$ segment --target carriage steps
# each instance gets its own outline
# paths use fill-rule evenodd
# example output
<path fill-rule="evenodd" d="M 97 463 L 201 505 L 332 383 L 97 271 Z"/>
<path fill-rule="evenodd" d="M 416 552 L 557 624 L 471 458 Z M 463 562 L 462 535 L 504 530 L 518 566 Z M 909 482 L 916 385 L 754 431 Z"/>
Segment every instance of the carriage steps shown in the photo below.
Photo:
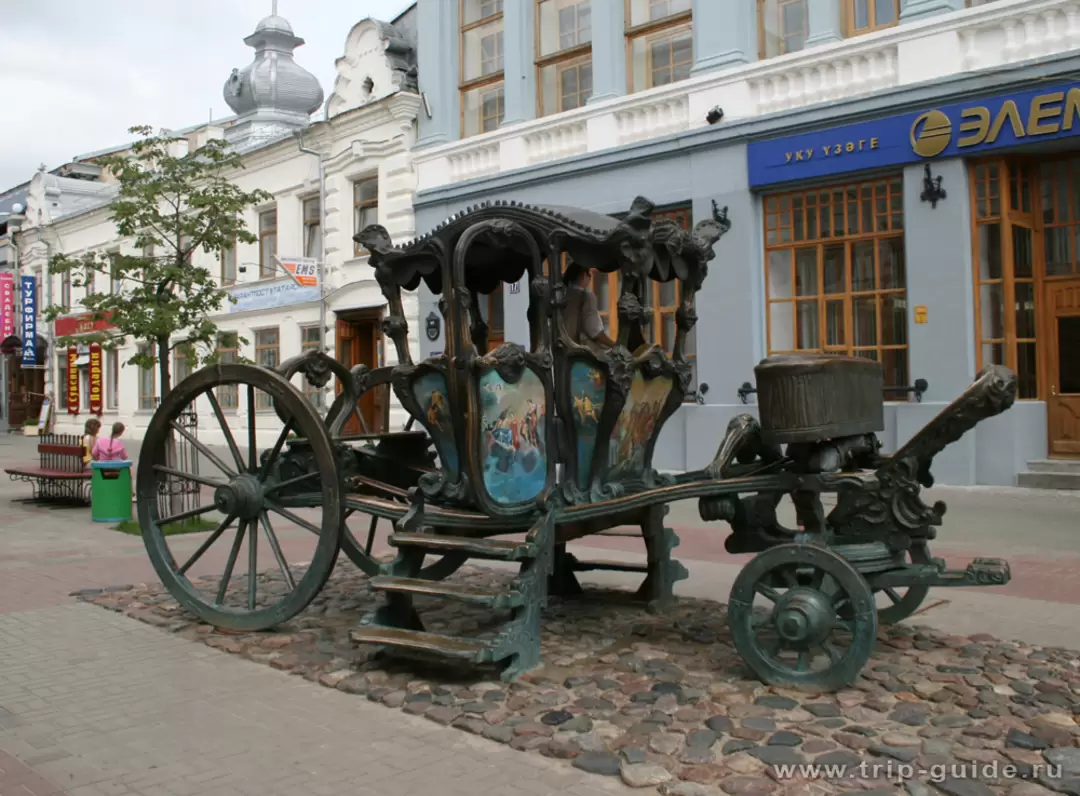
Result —
<path fill-rule="evenodd" d="M 543 545 L 534 533 L 526 540 L 477 538 L 409 532 L 394 532 L 388 541 L 399 550 L 398 562 L 421 561 L 425 555 L 464 556 L 474 559 L 518 563 L 521 569 L 511 583 L 492 589 L 459 583 L 393 574 L 377 575 L 370 580 L 372 591 L 386 595 L 388 604 L 365 619 L 363 624 L 349 634 L 355 642 L 378 645 L 383 652 L 422 658 L 439 657 L 479 664 L 507 661 L 510 665 L 502 671 L 505 678 L 537 664 L 539 657 L 539 598 L 545 594 L 549 567 L 541 563 L 550 561 L 550 555 L 541 555 Z M 497 611 L 510 610 L 510 617 L 496 637 L 481 639 L 446 635 L 426 631 L 412 607 L 412 600 L 417 597 L 451 600 Z M 409 572 L 407 565 L 395 571 Z"/>

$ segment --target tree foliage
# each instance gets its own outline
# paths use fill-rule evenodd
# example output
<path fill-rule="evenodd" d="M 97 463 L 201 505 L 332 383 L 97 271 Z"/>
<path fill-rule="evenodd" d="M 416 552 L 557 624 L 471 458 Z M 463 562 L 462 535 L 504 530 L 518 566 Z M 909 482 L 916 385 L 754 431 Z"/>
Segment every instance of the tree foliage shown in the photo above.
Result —
<path fill-rule="evenodd" d="M 102 158 L 99 162 L 117 178 L 119 191 L 109 208 L 119 239 L 130 241 L 135 253 L 94 251 L 74 257 L 59 253 L 50 260 L 49 274 L 67 274 L 73 287 L 92 287 L 81 305 L 98 320 L 108 319 L 114 328 L 78 338 L 60 338 L 56 343 L 62 347 L 81 342 L 100 342 L 105 348 L 116 348 L 128 337 L 149 344 L 149 353 L 136 353 L 127 363 L 146 368 L 159 367 L 162 396 L 170 389 L 169 352 L 182 345 L 192 366 L 216 359 L 218 327 L 211 319 L 231 296 L 219 286 L 213 271 L 192 261 L 194 253 L 201 250 L 219 259 L 220 253 L 238 244 L 258 241 L 243 219 L 244 210 L 273 197 L 263 190 L 244 191 L 228 178 L 243 167 L 240 157 L 221 139 L 210 140 L 199 149 L 177 157 L 171 152 L 180 139 L 164 131 L 156 133 L 146 125 L 129 129 L 138 139 L 127 152 Z M 49 321 L 73 309 L 56 304 L 45 310 Z"/>

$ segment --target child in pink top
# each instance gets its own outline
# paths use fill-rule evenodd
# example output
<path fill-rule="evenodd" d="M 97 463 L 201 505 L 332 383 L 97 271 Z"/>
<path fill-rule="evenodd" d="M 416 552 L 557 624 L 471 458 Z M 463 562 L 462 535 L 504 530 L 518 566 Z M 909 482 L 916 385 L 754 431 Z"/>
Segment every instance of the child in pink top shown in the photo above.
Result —
<path fill-rule="evenodd" d="M 92 453 L 93 459 L 99 461 L 126 461 L 128 457 L 125 446 L 118 440 L 126 428 L 122 422 L 116 422 L 113 426 L 110 438 L 106 440 L 99 439 L 94 445 Z"/>

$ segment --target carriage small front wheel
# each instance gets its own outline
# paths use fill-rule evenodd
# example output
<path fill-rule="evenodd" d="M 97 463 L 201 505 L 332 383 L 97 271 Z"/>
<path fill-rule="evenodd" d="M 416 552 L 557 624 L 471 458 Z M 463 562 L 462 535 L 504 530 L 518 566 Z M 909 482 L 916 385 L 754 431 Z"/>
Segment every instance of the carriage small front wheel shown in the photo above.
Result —
<path fill-rule="evenodd" d="M 769 685 L 795 685 L 834 690 L 852 683 L 869 659 L 877 636 L 877 613 L 873 594 L 865 579 L 844 559 L 830 550 L 807 544 L 784 544 L 772 548 L 754 557 L 738 575 L 732 587 L 728 608 L 728 620 L 735 648 L 755 675 Z"/>
<path fill-rule="evenodd" d="M 247 632 L 268 629 L 288 620 L 304 609 L 324 586 L 337 560 L 344 514 L 342 475 L 323 421 L 305 397 L 281 375 L 263 367 L 233 363 L 207 366 L 181 382 L 165 397 L 146 430 L 137 473 L 138 514 L 144 543 L 156 572 L 176 601 L 206 622 L 223 629 Z M 290 436 L 305 439 L 312 466 L 309 471 L 284 481 L 278 477 L 280 461 Z M 179 494 L 178 483 L 196 486 L 196 505 L 162 506 L 161 495 Z M 197 409 L 202 427 L 220 447 L 216 451 L 179 420 Z M 195 519 L 207 520 L 207 535 L 173 535 L 169 531 Z M 286 422 L 265 409 L 282 406 Z M 290 490 L 303 490 L 302 501 L 290 499 Z"/>

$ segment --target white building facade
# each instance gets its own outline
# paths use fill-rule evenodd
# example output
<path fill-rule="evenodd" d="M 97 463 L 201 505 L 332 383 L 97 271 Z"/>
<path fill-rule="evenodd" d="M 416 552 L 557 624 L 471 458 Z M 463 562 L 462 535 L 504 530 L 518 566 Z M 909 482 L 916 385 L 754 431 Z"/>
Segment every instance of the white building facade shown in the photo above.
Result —
<path fill-rule="evenodd" d="M 242 155 L 244 168 L 229 178 L 243 189 L 268 191 L 273 200 L 247 210 L 245 221 L 258 242 L 240 245 L 220 255 L 197 250 L 192 262 L 211 271 L 232 297 L 214 320 L 219 330 L 218 348 L 222 361 L 244 359 L 272 367 L 323 342 L 329 354 L 348 366 L 394 364 L 394 348 L 383 346 L 381 328 L 386 306 L 364 251 L 354 244 L 352 236 L 371 223 L 382 224 L 396 240 L 415 235 L 411 198 L 415 184 L 410 158 L 421 100 L 416 90 L 410 10 L 391 23 L 365 19 L 349 32 L 333 90 L 327 102 L 316 80 L 292 59 L 292 50 L 303 43 L 280 16 L 267 17 L 245 41 L 257 51 L 253 63 L 229 76 L 223 92 L 236 117 L 179 132 L 178 153 L 195 150 L 209 138 L 224 137 Z M 21 236 L 21 273 L 40 277 L 39 308 L 61 303 L 73 310 L 51 325 L 39 318 L 38 328 L 49 335 L 46 390 L 52 397 L 58 433 L 79 433 L 90 414 L 90 357 L 84 347 L 78 348 L 79 407 L 68 406 L 68 350 L 53 346 L 55 338 L 92 329 L 93 322 L 80 307 L 87 289 L 112 289 L 103 285 L 73 288 L 68 277 L 44 277 L 50 255 L 133 251 L 133 242 L 119 239 L 107 204 L 116 192 L 106 173 L 91 181 L 60 177 L 42 170 L 31 181 Z M 140 438 L 162 396 L 157 371 L 125 364 L 143 342 L 129 339 L 117 350 L 103 352 L 102 424 L 124 421 L 130 437 Z M 281 267 L 278 259 L 309 257 L 323 261 L 322 289 L 300 287 Z M 219 402 L 242 423 L 248 411 L 268 413 L 259 424 L 270 435 L 278 428 L 271 406 L 247 407 L 244 395 L 219 390 Z M 365 405 L 368 426 L 377 428 L 399 420 L 386 392 L 375 405 Z M 181 349 L 170 363 L 173 386 L 192 372 Z M 215 445 L 218 430 L 200 410 L 200 437 Z M 70 208 L 72 196 L 90 189 L 98 201 Z M 327 405 L 333 396 L 310 393 L 317 405 Z M 322 110 L 322 120 L 309 123 L 312 111 Z M 410 327 L 419 328 L 412 305 Z"/>

